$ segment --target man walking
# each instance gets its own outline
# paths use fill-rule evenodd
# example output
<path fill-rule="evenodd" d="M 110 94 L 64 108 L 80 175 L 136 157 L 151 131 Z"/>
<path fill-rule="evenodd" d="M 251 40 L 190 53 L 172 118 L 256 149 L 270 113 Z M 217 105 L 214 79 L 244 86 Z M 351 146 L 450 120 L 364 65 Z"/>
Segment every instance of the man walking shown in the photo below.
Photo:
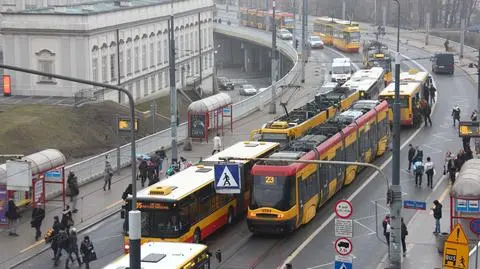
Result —
<path fill-rule="evenodd" d="M 403 257 L 407 256 L 406 255 L 406 244 L 405 240 L 407 235 L 408 235 L 408 232 L 406 224 L 404 222 L 403 216 L 401 219 L 401 240 L 403 253 Z"/>
<path fill-rule="evenodd" d="M 79 266 L 81 266 L 82 262 L 80 258 L 78 246 L 78 241 L 76 228 L 72 228 L 69 235 L 67 243 L 67 250 L 68 256 L 67 254 L 65 269 L 69 269 L 69 261 L 71 260 L 73 264 L 74 260 L 72 253 L 73 254 L 75 254 L 75 259 L 76 257 Z"/>
<path fill-rule="evenodd" d="M 430 92 L 430 103 L 432 106 L 435 102 L 436 93 L 436 89 L 433 84 L 430 84 L 429 90 Z"/>
<path fill-rule="evenodd" d="M 104 183 L 103 190 L 106 191 L 106 188 L 108 184 L 108 190 L 112 189 L 111 188 L 111 180 L 113 176 L 113 170 L 111 165 L 109 161 L 106 161 L 105 165 L 104 178 Z"/>
<path fill-rule="evenodd" d="M 78 211 L 77 207 L 76 209 L 77 201 L 77 196 L 79 195 L 79 191 L 78 180 L 76 176 L 73 171 L 70 171 L 67 180 L 67 185 L 69 189 L 69 192 L 70 200 L 72 203 L 72 211 L 73 213 L 77 213 Z"/>
<path fill-rule="evenodd" d="M 416 152 L 416 151 L 412 144 L 409 144 L 408 157 L 408 172 L 410 173 L 412 163 L 414 159 Z"/>
<path fill-rule="evenodd" d="M 213 156 L 216 152 L 220 152 L 221 150 L 222 143 L 219 133 L 217 133 L 215 137 L 213 139 L 213 149 L 212 154 Z"/>
<path fill-rule="evenodd" d="M 434 168 L 434 163 L 432 162 L 430 157 L 427 157 L 427 161 L 425 164 L 425 173 L 427 176 L 427 187 L 430 187 L 432 190 L 433 188 L 433 184 Z"/>
<path fill-rule="evenodd" d="M 163 169 L 163 161 L 165 160 L 166 156 L 165 150 L 163 146 L 162 146 L 159 151 L 156 152 L 157 157 L 158 161 L 157 165 L 158 165 L 157 171 L 157 175 L 160 175 L 160 173 Z"/>
<path fill-rule="evenodd" d="M 38 202 L 32 212 L 32 216 L 31 225 L 32 228 L 35 228 L 36 232 L 35 239 L 37 241 L 39 240 L 41 236 L 41 232 L 40 228 L 43 220 L 45 217 L 45 211 L 42 207 L 42 204 Z"/>
<path fill-rule="evenodd" d="M 424 165 L 421 159 L 417 159 L 414 164 L 415 183 L 416 186 L 421 187 L 422 183 L 422 179 L 424 171 Z"/>
<path fill-rule="evenodd" d="M 390 221 L 390 215 L 387 214 L 385 217 L 385 218 L 382 223 L 383 230 L 383 234 L 384 234 L 387 244 L 388 248 L 390 247 L 390 234 L 391 230 Z"/>
<path fill-rule="evenodd" d="M 9 236 L 19 236 L 16 232 L 16 227 L 17 229 L 19 215 L 17 206 L 16 205 L 12 198 L 10 198 L 7 205 L 7 209 L 6 216 L 8 220 Z"/>
<path fill-rule="evenodd" d="M 440 225 L 440 220 L 442 217 L 442 204 L 437 200 L 436 200 L 433 202 L 434 206 L 431 210 L 433 211 L 433 215 L 435 220 L 435 229 L 433 233 L 435 234 L 439 234 L 441 232 Z"/>
<path fill-rule="evenodd" d="M 453 126 L 455 126 L 456 122 L 456 121 L 460 122 L 460 118 L 461 110 L 458 105 L 455 105 L 452 111 L 451 115 L 453 118 Z"/>
<path fill-rule="evenodd" d="M 430 115 L 431 113 L 431 108 L 426 99 L 423 99 L 420 104 L 421 110 L 421 112 L 424 118 L 425 126 L 428 126 L 428 122 L 432 127 L 432 123 Z"/>

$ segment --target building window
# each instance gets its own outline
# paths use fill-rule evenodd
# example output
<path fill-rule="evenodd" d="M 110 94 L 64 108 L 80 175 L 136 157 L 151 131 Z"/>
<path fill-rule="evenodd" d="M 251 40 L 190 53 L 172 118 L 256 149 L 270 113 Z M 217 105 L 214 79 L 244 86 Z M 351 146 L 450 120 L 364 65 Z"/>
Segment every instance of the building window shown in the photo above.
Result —
<path fill-rule="evenodd" d="M 134 55 L 135 69 L 135 73 L 139 72 L 140 70 L 140 62 L 141 58 L 140 60 L 139 48 L 137 45 L 134 49 Z"/>
<path fill-rule="evenodd" d="M 159 72 L 158 75 L 158 89 L 161 90 L 163 86 L 162 82 L 163 72 Z"/>
<path fill-rule="evenodd" d="M 116 64 L 118 59 L 116 58 L 116 54 L 111 54 L 110 57 L 110 73 L 111 81 L 115 81 L 116 79 L 117 72 L 116 71 Z"/>
<path fill-rule="evenodd" d="M 132 53 L 131 48 L 128 48 L 127 51 L 127 76 L 131 76 L 133 72 L 132 67 Z"/>
<path fill-rule="evenodd" d="M 139 80 L 137 80 L 135 84 L 136 84 L 135 86 L 136 90 L 136 94 L 135 99 L 139 99 L 141 96 L 141 81 Z"/>
<path fill-rule="evenodd" d="M 198 41 L 198 36 L 199 32 L 197 31 L 195 31 L 195 35 L 194 42 L 195 52 L 198 52 L 199 48 Z"/>
<path fill-rule="evenodd" d="M 164 44 L 163 48 L 164 54 L 162 55 L 164 55 L 163 59 L 163 63 L 166 64 L 168 63 L 169 54 L 168 51 L 168 43 L 167 45 L 168 41 L 166 40 L 164 40 Z"/>
<path fill-rule="evenodd" d="M 144 45 L 142 45 L 142 70 L 146 70 L 147 68 L 147 47 L 144 43 Z"/>
<path fill-rule="evenodd" d="M 119 65 L 120 78 L 123 78 L 125 74 L 124 65 L 124 55 L 123 51 L 120 51 L 119 54 L 119 61 L 120 67 Z"/>
<path fill-rule="evenodd" d="M 175 79 L 176 83 L 179 83 L 180 81 L 180 67 L 178 66 L 176 66 L 175 71 Z"/>
<path fill-rule="evenodd" d="M 148 84 L 148 79 L 146 76 L 144 79 L 144 96 L 147 96 L 148 94 L 148 87 L 149 89 Z"/>
<path fill-rule="evenodd" d="M 155 80 L 156 79 L 155 75 L 152 75 L 151 78 L 151 91 L 152 93 L 155 92 L 156 87 Z"/>
<path fill-rule="evenodd" d="M 160 65 L 162 63 L 161 58 L 162 60 L 161 50 L 162 52 L 161 47 L 161 41 L 158 41 L 157 44 L 157 65 Z"/>
<path fill-rule="evenodd" d="M 169 83 L 169 76 L 167 71 L 165 71 L 161 74 L 165 77 L 164 82 L 164 87 L 168 87 Z"/>
<path fill-rule="evenodd" d="M 152 67 L 152 69 L 155 65 L 155 55 L 154 44 L 152 41 L 150 44 L 150 56 L 149 54 L 150 60 L 150 67 Z"/>
<path fill-rule="evenodd" d="M 182 57 L 182 59 L 185 55 L 185 46 L 184 37 L 182 34 L 180 37 L 180 46 L 179 46 L 181 50 L 180 53 L 180 57 Z"/>
<path fill-rule="evenodd" d="M 96 58 L 95 57 L 92 61 L 92 80 L 96 82 L 98 82 L 98 59 Z"/>
<path fill-rule="evenodd" d="M 38 69 L 43 72 L 51 73 L 55 73 L 55 68 L 54 63 L 55 53 L 52 52 L 48 50 L 45 49 L 40 51 L 36 54 L 38 58 Z M 53 83 L 54 79 L 52 77 L 46 76 L 39 76 L 39 83 Z"/>
<path fill-rule="evenodd" d="M 107 74 L 108 70 L 107 65 L 107 57 L 108 56 L 104 55 L 102 57 L 102 81 L 104 82 L 108 82 Z"/>

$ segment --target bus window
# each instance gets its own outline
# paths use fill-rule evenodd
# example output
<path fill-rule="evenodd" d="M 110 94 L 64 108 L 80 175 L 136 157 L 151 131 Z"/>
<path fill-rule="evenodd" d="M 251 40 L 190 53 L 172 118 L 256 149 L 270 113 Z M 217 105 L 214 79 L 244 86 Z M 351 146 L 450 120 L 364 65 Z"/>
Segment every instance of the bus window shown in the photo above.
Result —
<path fill-rule="evenodd" d="M 354 42 L 359 43 L 360 41 L 360 32 L 353 32 L 349 33 L 345 33 L 348 34 L 349 38 L 349 42 Z"/>
<path fill-rule="evenodd" d="M 400 96 L 400 107 L 403 108 L 409 108 L 409 97 L 407 96 Z"/>
<path fill-rule="evenodd" d="M 254 185 L 255 185 L 251 203 L 250 204 L 250 209 L 255 209 L 263 207 L 271 207 L 275 208 L 279 210 L 285 211 L 289 209 L 295 205 L 295 199 L 296 187 L 294 183 L 293 177 L 282 177 L 274 176 L 276 177 L 255 176 L 254 181 Z"/>
<path fill-rule="evenodd" d="M 175 209 L 172 210 L 147 210 L 141 211 L 141 232 L 142 236 L 147 237 L 156 237 L 171 238 L 175 238 L 187 231 L 187 226 L 185 222 L 180 221 L 180 217 L 178 211 Z"/>

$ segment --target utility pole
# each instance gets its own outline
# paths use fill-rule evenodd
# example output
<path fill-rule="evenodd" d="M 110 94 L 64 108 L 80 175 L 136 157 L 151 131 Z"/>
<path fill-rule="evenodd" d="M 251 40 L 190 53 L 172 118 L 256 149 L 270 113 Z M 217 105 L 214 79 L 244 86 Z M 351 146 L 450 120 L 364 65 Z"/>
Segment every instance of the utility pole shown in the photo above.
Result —
<path fill-rule="evenodd" d="M 150 105 L 151 111 L 150 113 L 152 117 L 152 132 L 155 133 L 156 131 L 156 118 L 157 104 L 155 100 L 152 100 L 151 104 Z"/>
<path fill-rule="evenodd" d="M 170 23 L 169 32 L 169 44 L 170 48 L 169 59 L 169 67 L 170 89 L 171 117 L 171 148 L 172 154 L 171 159 L 174 160 L 178 159 L 177 156 L 177 93 L 175 75 L 175 70 L 176 66 L 175 59 L 175 39 L 174 30 L 175 32 L 174 23 L 173 0 L 172 0 L 171 7 Z M 201 75 L 201 69 L 200 72 Z"/>
<path fill-rule="evenodd" d="M 342 3 L 342 20 L 345 20 L 346 18 L 346 4 L 345 0 L 343 0 Z"/>
<path fill-rule="evenodd" d="M 199 84 L 201 85 L 202 81 L 202 45 L 201 24 L 201 15 L 199 11 L 198 16 L 198 34 L 199 52 L 199 80 L 200 80 Z"/>
<path fill-rule="evenodd" d="M 399 49 L 400 45 L 400 4 L 399 0 L 394 0 L 397 4 L 398 9 L 397 18 L 397 44 L 395 62 L 395 97 L 393 105 L 393 142 L 392 185 L 389 193 L 391 201 L 390 206 L 391 226 L 389 254 L 391 266 L 391 269 L 401 269 L 401 249 L 400 245 L 401 235 L 401 213 L 402 203 L 400 179 L 400 60 L 401 62 Z"/>
<path fill-rule="evenodd" d="M 272 40 L 271 63 L 271 86 L 272 94 L 271 92 L 272 100 L 270 104 L 270 109 L 269 113 L 272 114 L 276 114 L 276 89 L 275 84 L 277 80 L 277 54 L 276 33 L 276 2 L 277 1 L 273 0 L 272 4 L 273 20 Z"/>
<path fill-rule="evenodd" d="M 466 15 L 465 17 L 466 9 L 466 4 L 465 0 L 462 0 L 462 7 L 460 15 L 461 30 L 460 31 L 460 53 L 459 57 L 462 58 L 463 58 L 464 52 L 464 47 L 465 31 L 465 27 Z"/>
<path fill-rule="evenodd" d="M 301 51 L 302 55 L 301 60 L 302 61 L 301 66 L 301 83 L 305 83 L 305 63 L 307 59 L 307 55 L 306 57 L 307 51 L 306 41 L 307 23 L 308 18 L 307 15 L 307 0 L 303 0 L 302 9 L 302 30 L 301 47 Z"/>
<path fill-rule="evenodd" d="M 120 56 L 119 29 L 117 29 L 116 32 L 117 53 L 117 84 L 120 88 L 121 83 L 120 60 Z M 115 124 L 117 132 L 117 138 L 116 136 L 117 145 L 116 149 L 117 163 L 117 171 L 118 175 L 120 172 L 121 162 L 120 141 L 120 140 L 118 128 L 118 114 L 117 117 Z M 118 103 L 121 104 L 121 92 L 118 92 Z"/>

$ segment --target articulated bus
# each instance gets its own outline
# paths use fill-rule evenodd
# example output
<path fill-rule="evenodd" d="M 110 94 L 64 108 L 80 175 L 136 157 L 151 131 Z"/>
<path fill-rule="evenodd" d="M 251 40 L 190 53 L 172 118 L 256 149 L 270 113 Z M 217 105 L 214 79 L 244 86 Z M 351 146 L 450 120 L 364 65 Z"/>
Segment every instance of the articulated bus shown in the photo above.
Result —
<path fill-rule="evenodd" d="M 151 242 L 141 246 L 141 269 L 148 269 L 210 269 L 210 260 L 211 256 L 206 245 L 199 244 L 172 242 Z M 104 267 L 104 269 L 112 269 L 129 268 L 130 264 L 129 254 L 126 254 Z"/>
<path fill-rule="evenodd" d="M 315 127 L 304 137 L 293 142 L 288 149 L 273 154 L 268 158 L 272 160 L 255 164 L 253 168 L 254 181 L 252 196 L 247 215 L 247 223 L 249 230 L 253 233 L 281 233 L 293 231 L 300 226 L 309 222 L 316 216 L 317 208 L 322 205 L 344 186 L 350 184 L 356 177 L 361 167 L 356 166 L 324 165 L 283 162 L 274 161 L 275 159 L 306 160 L 320 160 L 370 162 L 376 157 L 385 153 L 390 136 L 390 130 L 388 120 L 388 105 L 387 101 L 367 100 L 359 100 L 348 110 L 337 115 L 322 125 Z"/>
<path fill-rule="evenodd" d="M 386 86 L 391 83 L 393 79 L 392 74 L 392 59 L 387 46 L 379 41 L 373 40 L 363 45 L 363 56 L 364 68 L 378 67 L 382 67 L 385 71 L 384 77 L 385 85 Z"/>
<path fill-rule="evenodd" d="M 248 26 L 250 27 L 257 28 L 257 9 L 248 9 Z"/>
<path fill-rule="evenodd" d="M 246 211 L 250 197 L 250 190 L 252 182 L 251 168 L 254 162 L 248 161 L 237 161 L 242 167 L 241 193 L 237 195 L 217 194 L 214 187 L 214 164 L 224 157 L 258 158 L 268 156 L 279 148 L 279 144 L 271 142 L 240 142 L 206 159 L 203 165 L 193 166 L 179 172 L 159 182 L 141 190 L 137 194 L 137 209 L 141 211 L 141 243 L 160 241 L 192 242 L 197 243 L 225 225 L 230 224 L 234 217 L 238 216 Z M 128 236 L 124 236 L 124 250 L 128 253 Z M 130 195 L 128 201 L 132 200 Z"/>
<path fill-rule="evenodd" d="M 358 90 L 360 93 L 360 99 L 377 99 L 380 92 L 384 87 L 384 69 L 380 67 L 374 67 L 370 69 L 362 69 L 355 72 L 348 81 L 347 81 L 341 86 L 354 90 Z"/>
<path fill-rule="evenodd" d="M 257 10 L 257 28 L 263 30 L 267 29 L 266 28 L 266 25 L 267 21 L 266 17 L 268 14 L 268 12 L 263 10 Z"/>
<path fill-rule="evenodd" d="M 302 136 L 312 128 L 323 123 L 328 119 L 333 117 L 339 111 L 345 111 L 356 101 L 360 99 L 360 92 L 355 89 L 341 88 L 337 88 L 329 92 L 317 94 L 314 100 L 290 112 L 286 111 L 286 114 L 272 121 L 265 124 L 262 128 L 251 131 L 250 138 L 252 140 L 279 142 L 282 147 L 288 145 L 289 141 Z"/>
<path fill-rule="evenodd" d="M 423 94 L 423 89 L 427 86 L 430 75 L 426 72 L 419 72 L 415 68 L 406 72 L 400 72 L 400 100 L 401 122 L 403 126 L 415 127 L 420 125 L 422 121 L 422 117 L 418 107 Z M 379 98 L 380 99 L 388 101 L 391 106 L 395 97 L 395 83 L 391 83 L 380 93 Z M 391 124 L 393 120 L 393 113 L 390 107 L 389 119 Z"/>
<path fill-rule="evenodd" d="M 248 26 L 248 9 L 243 7 L 241 8 L 240 9 L 240 22 L 242 26 Z"/>
<path fill-rule="evenodd" d="M 346 52 L 350 52 L 355 53 L 359 51 L 360 45 L 360 31 L 359 24 L 354 22 L 337 19 L 333 18 L 325 17 L 319 17 L 314 21 L 313 26 L 313 33 L 321 38 L 323 42 L 327 45 L 331 45 L 340 50 Z"/>

